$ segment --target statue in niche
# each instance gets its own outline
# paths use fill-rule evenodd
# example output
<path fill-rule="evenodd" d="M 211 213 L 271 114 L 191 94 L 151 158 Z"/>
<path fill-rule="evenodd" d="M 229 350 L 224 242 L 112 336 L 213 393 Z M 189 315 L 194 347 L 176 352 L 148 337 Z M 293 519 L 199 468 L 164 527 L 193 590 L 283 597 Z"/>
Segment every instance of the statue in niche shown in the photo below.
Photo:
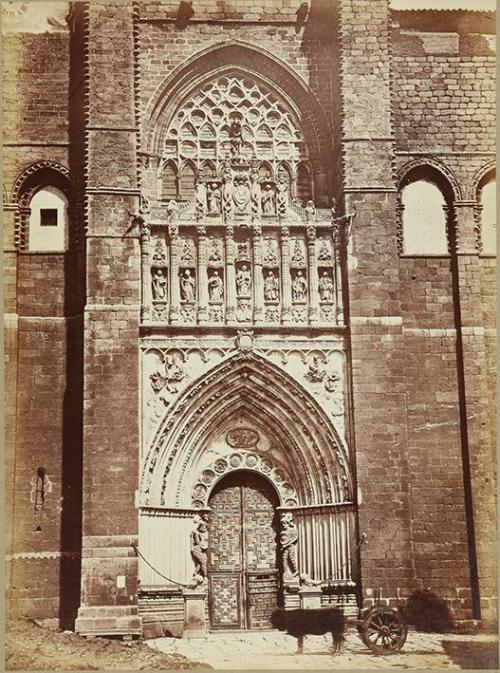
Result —
<path fill-rule="evenodd" d="M 235 179 L 235 187 L 233 191 L 233 200 L 236 208 L 235 209 L 238 214 L 243 214 L 248 212 L 248 208 L 250 199 L 250 190 L 247 183 L 246 178 L 240 177 Z"/>
<path fill-rule="evenodd" d="M 173 219 L 177 215 L 179 208 L 179 207 L 176 200 L 172 199 L 168 202 L 167 207 L 168 218 Z"/>
<path fill-rule="evenodd" d="M 223 187 L 223 200 L 224 212 L 227 214 L 231 213 L 233 206 L 232 193 L 233 195 L 233 176 L 231 167 L 228 161 L 223 164 L 222 170 L 224 186 Z"/>
<path fill-rule="evenodd" d="M 319 290 L 320 300 L 326 302 L 332 302 L 333 300 L 334 286 L 332 278 L 329 275 L 327 271 L 323 271 L 323 273 L 319 280 L 318 286 Z"/>
<path fill-rule="evenodd" d="M 208 578 L 207 567 L 208 536 L 207 515 L 203 515 L 197 524 L 195 529 L 191 533 L 190 546 L 191 552 L 195 565 L 195 577 L 198 583 L 206 582 Z"/>
<path fill-rule="evenodd" d="M 292 266 L 305 266 L 306 262 L 299 239 L 295 240 L 294 250 L 292 258 Z"/>
<path fill-rule="evenodd" d="M 332 198 L 331 203 L 331 216 L 332 222 L 334 222 L 337 216 L 337 210 L 336 199 L 334 198 Z"/>
<path fill-rule="evenodd" d="M 207 192 L 206 187 L 203 181 L 198 177 L 195 189 L 195 206 L 196 214 L 199 218 L 204 215 L 206 211 L 207 197 Z"/>
<path fill-rule="evenodd" d="M 260 211 L 261 203 L 261 189 L 259 181 L 259 170 L 257 165 L 253 165 L 250 171 L 251 190 L 251 210 L 253 215 L 258 215 Z"/>
<path fill-rule="evenodd" d="M 164 274 L 162 269 L 157 269 L 153 275 L 152 282 L 152 290 L 153 300 L 166 300 L 167 296 L 167 279 Z"/>
<path fill-rule="evenodd" d="M 277 265 L 278 261 L 276 253 L 273 247 L 272 239 L 266 239 L 266 247 L 264 255 L 264 263 L 270 265 Z"/>
<path fill-rule="evenodd" d="M 286 213 L 286 209 L 288 204 L 288 186 L 285 175 L 281 173 L 278 178 L 276 186 L 277 194 L 276 198 L 277 202 L 277 206 L 278 214 L 283 215 Z"/>
<path fill-rule="evenodd" d="M 298 575 L 297 560 L 297 555 L 296 551 L 298 539 L 298 531 L 293 519 L 293 514 L 290 512 L 283 512 L 280 517 L 281 530 L 280 535 L 280 543 L 282 551 L 282 561 L 283 575 L 290 577 L 291 574 L 294 578 Z"/>
<path fill-rule="evenodd" d="M 275 274 L 272 270 L 269 270 L 267 275 L 264 281 L 264 297 L 266 301 L 277 301 L 279 297 L 279 284 Z"/>
<path fill-rule="evenodd" d="M 319 250 L 318 259 L 320 261 L 327 262 L 331 262 L 332 258 L 327 241 L 323 239 L 321 243 L 320 252 Z"/>
<path fill-rule="evenodd" d="M 231 145 L 233 158 L 239 159 L 242 141 L 242 131 L 241 122 L 240 118 L 236 115 L 231 115 L 229 119 L 230 123 L 229 130 L 229 134 Z"/>
<path fill-rule="evenodd" d="M 316 213 L 316 209 L 313 201 L 312 200 L 308 200 L 305 207 L 306 219 L 307 222 L 312 221 L 314 221 Z"/>
<path fill-rule="evenodd" d="M 208 194 L 207 192 L 208 210 L 209 214 L 219 214 L 221 211 L 221 202 L 222 196 L 221 191 L 218 184 L 214 182 L 209 187 Z"/>
<path fill-rule="evenodd" d="M 237 245 L 237 253 L 238 259 L 246 259 L 249 257 L 248 244 L 246 241 L 242 241 L 244 242 L 239 242 Z"/>
<path fill-rule="evenodd" d="M 299 270 L 293 281 L 292 286 L 292 298 L 294 302 L 303 302 L 306 300 L 307 286 L 307 282 L 304 276 L 302 271 Z"/>
<path fill-rule="evenodd" d="M 209 279 L 208 282 L 209 297 L 210 301 L 215 302 L 221 302 L 223 298 L 223 293 L 224 283 L 217 270 L 215 270 Z"/>
<path fill-rule="evenodd" d="M 265 184 L 261 195 L 262 211 L 264 215 L 271 215 L 275 213 L 275 196 L 274 191 L 270 183 Z"/>
<path fill-rule="evenodd" d="M 236 281 L 237 297 L 246 297 L 250 296 L 251 288 L 251 274 L 246 265 L 243 265 L 236 275 Z"/>
<path fill-rule="evenodd" d="M 218 244 L 216 239 L 212 239 L 211 241 L 212 251 L 209 256 L 209 262 L 216 263 L 220 263 L 222 262 L 222 258 L 219 249 Z"/>
<path fill-rule="evenodd" d="M 188 302 L 194 302 L 195 298 L 195 281 L 189 269 L 186 269 L 180 281 L 181 297 L 182 300 Z"/>

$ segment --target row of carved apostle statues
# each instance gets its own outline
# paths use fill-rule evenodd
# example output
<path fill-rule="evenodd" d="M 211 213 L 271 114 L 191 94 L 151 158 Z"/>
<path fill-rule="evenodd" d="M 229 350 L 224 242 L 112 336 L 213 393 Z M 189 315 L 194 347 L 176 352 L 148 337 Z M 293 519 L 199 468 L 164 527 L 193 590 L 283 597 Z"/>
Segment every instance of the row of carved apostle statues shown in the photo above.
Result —
<path fill-rule="evenodd" d="M 274 269 L 269 269 L 264 272 L 263 285 L 264 300 L 271 302 L 279 301 L 280 291 L 279 274 Z M 251 271 L 247 265 L 242 265 L 238 270 L 235 277 L 236 298 L 250 298 L 253 285 Z M 152 300 L 167 301 L 168 287 L 167 269 L 157 268 L 152 272 Z M 185 302 L 194 302 L 196 297 L 196 280 L 194 271 L 185 268 L 179 277 L 181 300 Z M 225 285 L 222 273 L 214 269 L 209 276 L 207 282 L 209 301 L 218 303 L 223 301 Z M 291 289 L 292 301 L 300 303 L 307 301 L 308 283 L 304 271 L 298 269 L 292 277 Z M 325 302 L 332 302 L 334 298 L 334 282 L 329 272 L 324 270 L 320 274 L 317 287 L 320 301 Z"/>

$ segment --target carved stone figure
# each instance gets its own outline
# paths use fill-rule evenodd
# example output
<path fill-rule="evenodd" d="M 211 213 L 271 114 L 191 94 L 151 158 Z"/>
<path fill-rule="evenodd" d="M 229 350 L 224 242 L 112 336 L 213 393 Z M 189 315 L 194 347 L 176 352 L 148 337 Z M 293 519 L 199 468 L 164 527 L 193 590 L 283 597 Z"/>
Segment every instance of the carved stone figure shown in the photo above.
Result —
<path fill-rule="evenodd" d="M 238 299 L 235 314 L 238 322 L 247 322 L 251 320 L 252 315 L 250 303 L 249 299 Z"/>
<path fill-rule="evenodd" d="M 268 183 L 264 185 L 261 196 L 262 211 L 264 215 L 270 215 L 275 214 L 275 196 L 274 191 L 271 185 Z"/>
<path fill-rule="evenodd" d="M 162 269 L 157 269 L 153 275 L 152 282 L 152 292 L 153 300 L 166 300 L 167 292 L 167 280 L 164 274 Z"/>
<path fill-rule="evenodd" d="M 294 577 L 298 575 L 296 548 L 298 539 L 298 530 L 293 520 L 293 516 L 291 512 L 281 513 L 280 522 L 281 526 L 280 539 L 280 543 L 282 551 L 282 557 L 283 575 L 288 576 L 292 575 Z"/>
<path fill-rule="evenodd" d="M 237 255 L 238 259 L 249 259 L 248 243 L 245 241 L 237 243 Z"/>
<path fill-rule="evenodd" d="M 337 210 L 336 199 L 334 198 L 332 198 L 331 203 L 331 216 L 332 222 L 336 219 L 337 215 Z"/>
<path fill-rule="evenodd" d="M 309 381 L 314 382 L 321 382 L 324 378 L 326 373 L 324 369 L 320 364 L 318 356 L 314 355 L 312 359 L 312 363 L 310 363 L 306 377 Z"/>
<path fill-rule="evenodd" d="M 330 372 L 326 377 L 324 382 L 325 388 L 328 392 L 338 392 L 340 383 L 340 375 L 335 372 Z"/>
<path fill-rule="evenodd" d="M 314 220 L 316 213 L 316 209 L 312 200 L 308 200 L 305 209 L 306 216 L 306 220 L 307 222 L 312 221 Z"/>
<path fill-rule="evenodd" d="M 275 274 L 272 270 L 269 270 L 267 275 L 264 281 L 264 299 L 267 301 L 277 301 L 279 297 L 279 284 Z"/>
<path fill-rule="evenodd" d="M 331 254 L 327 240 L 323 239 L 321 242 L 321 246 L 319 251 L 318 258 L 319 261 L 327 262 L 331 262 L 332 258 Z"/>
<path fill-rule="evenodd" d="M 306 262 L 302 249 L 299 239 L 295 240 L 293 255 L 292 258 L 292 266 L 305 266 Z"/>
<path fill-rule="evenodd" d="M 246 179 L 240 177 L 235 180 L 235 186 L 233 190 L 233 200 L 235 205 L 235 209 L 236 213 L 240 214 L 244 214 L 248 212 L 250 199 L 250 190 L 247 183 Z"/>
<path fill-rule="evenodd" d="M 236 281 L 237 297 L 246 297 L 250 296 L 251 286 L 251 274 L 246 265 L 243 265 L 236 275 Z"/>
<path fill-rule="evenodd" d="M 306 300 L 307 286 L 307 282 L 304 276 L 302 271 L 299 270 L 293 281 L 292 286 L 292 298 L 294 302 L 303 302 Z"/>
<path fill-rule="evenodd" d="M 195 208 L 197 217 L 201 217 L 205 214 L 206 210 L 207 200 L 207 192 L 206 187 L 204 183 L 201 179 L 198 179 L 195 189 Z"/>
<path fill-rule="evenodd" d="M 235 159 L 239 159 L 240 155 L 241 146 L 242 140 L 242 135 L 241 120 L 235 115 L 231 115 L 230 120 L 229 134 L 232 150 L 232 154 Z"/>
<path fill-rule="evenodd" d="M 209 278 L 208 283 L 209 297 L 211 302 L 221 302 L 223 298 L 223 292 L 224 284 L 222 279 L 220 276 L 218 271 L 214 271 L 212 276 Z"/>
<path fill-rule="evenodd" d="M 181 299 L 188 302 L 194 302 L 195 298 L 195 282 L 190 270 L 186 269 L 183 276 L 180 281 Z"/>
<path fill-rule="evenodd" d="M 190 544 L 191 552 L 195 565 L 195 575 L 201 577 L 202 582 L 208 579 L 207 567 L 208 535 L 208 529 L 207 522 L 202 518 L 198 523 L 196 528 L 191 533 L 191 537 Z"/>
<path fill-rule="evenodd" d="M 173 355 L 167 355 L 164 362 L 165 374 L 165 386 L 169 393 L 174 393 L 178 392 L 177 384 L 185 378 L 185 374 L 181 367 L 176 362 Z"/>
<path fill-rule="evenodd" d="M 278 261 L 276 253 L 274 249 L 272 239 L 266 239 L 265 243 L 266 245 L 264 255 L 264 264 L 269 265 L 277 265 Z"/>
<path fill-rule="evenodd" d="M 167 207 L 167 211 L 169 219 L 173 219 L 177 215 L 179 208 L 179 207 L 176 200 L 172 199 L 168 202 Z"/>
<path fill-rule="evenodd" d="M 214 237 L 211 241 L 211 244 L 212 250 L 209 256 L 208 261 L 211 263 L 215 264 L 222 263 L 222 257 L 219 250 L 219 246 L 217 241 Z"/>
<path fill-rule="evenodd" d="M 221 191 L 217 183 L 211 183 L 207 194 L 208 210 L 209 214 L 219 214 L 221 211 L 221 202 L 222 196 Z"/>
<path fill-rule="evenodd" d="M 322 301 L 329 302 L 333 301 L 333 296 L 334 286 L 333 281 L 329 275 L 327 271 L 324 271 L 318 283 L 320 299 Z"/>
<path fill-rule="evenodd" d="M 288 204 L 288 185 L 285 177 L 282 173 L 278 178 L 276 186 L 277 193 L 276 197 L 278 214 L 283 215 L 286 213 L 286 209 Z"/>
<path fill-rule="evenodd" d="M 227 161 L 223 166 L 222 173 L 223 171 L 223 179 L 224 183 L 223 192 L 223 204 L 225 214 L 231 214 L 233 207 L 233 201 L 232 197 L 233 193 L 233 179 L 232 170 L 230 165 Z"/>
<path fill-rule="evenodd" d="M 251 210 L 253 215 L 257 215 L 260 213 L 261 205 L 261 189 L 259 181 L 259 171 L 258 166 L 252 166 L 250 173 L 251 189 Z"/>

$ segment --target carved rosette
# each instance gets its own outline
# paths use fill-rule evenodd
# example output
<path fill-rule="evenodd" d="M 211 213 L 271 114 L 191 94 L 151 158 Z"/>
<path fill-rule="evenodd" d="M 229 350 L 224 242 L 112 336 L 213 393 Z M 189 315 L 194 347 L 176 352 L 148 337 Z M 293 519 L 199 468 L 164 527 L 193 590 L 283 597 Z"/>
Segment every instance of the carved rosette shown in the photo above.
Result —
<path fill-rule="evenodd" d="M 262 457 L 256 452 L 239 449 L 226 456 L 217 458 L 212 464 L 204 468 L 193 488 L 192 495 L 192 506 L 196 509 L 203 509 L 207 507 L 210 494 L 214 486 L 220 478 L 232 472 L 244 469 L 257 472 L 267 477 L 274 485 L 280 497 L 283 506 L 294 507 L 298 505 L 298 498 L 295 490 L 281 467 L 277 467 L 266 457 Z"/>

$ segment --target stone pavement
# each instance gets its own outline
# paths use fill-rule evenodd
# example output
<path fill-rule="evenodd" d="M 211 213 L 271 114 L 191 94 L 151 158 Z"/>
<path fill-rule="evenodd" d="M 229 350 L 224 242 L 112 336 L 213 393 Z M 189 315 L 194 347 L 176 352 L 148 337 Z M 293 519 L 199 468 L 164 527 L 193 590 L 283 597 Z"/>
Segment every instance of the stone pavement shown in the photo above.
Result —
<path fill-rule="evenodd" d="M 195 660 L 207 663 L 216 669 L 251 669 L 256 670 L 279 669 L 295 670 L 328 669 L 459 669 L 463 667 L 446 654 L 442 641 L 482 643 L 490 648 L 497 638 L 491 635 L 426 634 L 410 631 L 405 646 L 400 653 L 388 656 L 376 656 L 367 649 L 355 631 L 350 630 L 346 635 L 346 643 L 342 652 L 333 656 L 331 652 L 331 639 L 327 636 L 308 636 L 305 640 L 304 655 L 295 655 L 296 639 L 276 631 L 225 633 L 213 633 L 204 638 L 188 639 L 162 638 L 145 641 L 152 647 L 168 653 L 177 652 Z M 490 670 L 496 667 L 490 664 Z"/>

